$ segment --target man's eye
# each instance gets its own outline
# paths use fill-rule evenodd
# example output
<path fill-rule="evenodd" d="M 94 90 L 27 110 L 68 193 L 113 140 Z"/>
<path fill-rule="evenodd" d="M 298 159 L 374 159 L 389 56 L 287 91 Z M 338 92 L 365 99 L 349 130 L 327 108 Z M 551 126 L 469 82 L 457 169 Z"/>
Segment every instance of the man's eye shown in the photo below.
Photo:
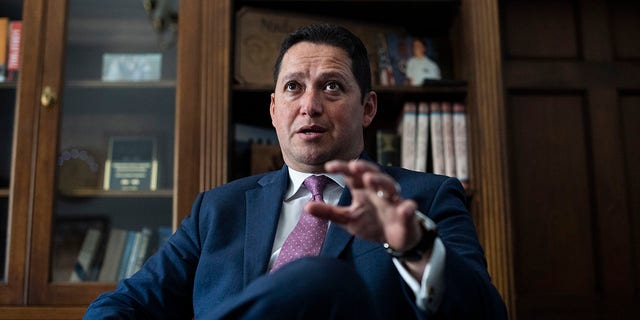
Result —
<path fill-rule="evenodd" d="M 298 87 L 298 85 L 294 82 L 290 82 L 285 84 L 285 89 L 288 91 L 295 91 Z"/>
<path fill-rule="evenodd" d="M 341 89 L 341 87 L 338 83 L 334 81 L 330 81 L 325 85 L 325 89 L 329 91 L 337 91 Z"/>

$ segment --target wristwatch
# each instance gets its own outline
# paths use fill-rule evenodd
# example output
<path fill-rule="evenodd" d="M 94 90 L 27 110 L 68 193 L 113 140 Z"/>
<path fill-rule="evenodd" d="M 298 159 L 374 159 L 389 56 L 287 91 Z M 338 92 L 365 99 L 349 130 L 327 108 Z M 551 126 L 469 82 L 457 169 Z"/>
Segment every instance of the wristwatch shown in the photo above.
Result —
<path fill-rule="evenodd" d="M 436 224 L 422 213 L 416 210 L 415 214 L 421 222 L 420 226 L 422 230 L 422 236 L 419 242 L 413 247 L 405 251 L 398 251 L 391 248 L 389 244 L 385 242 L 383 245 L 387 253 L 393 257 L 403 261 L 418 261 L 428 252 L 432 249 L 434 241 L 438 234 Z"/>

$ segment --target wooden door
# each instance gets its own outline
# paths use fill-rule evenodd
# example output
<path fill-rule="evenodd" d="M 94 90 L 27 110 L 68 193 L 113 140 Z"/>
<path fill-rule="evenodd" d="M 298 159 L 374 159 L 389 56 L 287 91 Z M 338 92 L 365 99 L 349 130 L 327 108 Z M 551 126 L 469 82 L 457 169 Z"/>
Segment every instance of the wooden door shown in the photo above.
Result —
<path fill-rule="evenodd" d="M 28 82 L 23 80 L 25 74 L 33 74 L 34 68 L 22 66 L 18 76 L 4 77 L 0 84 L 0 264 L 0 304 L 18 304 L 23 302 L 25 271 L 27 232 L 28 217 L 19 213 L 28 206 L 28 199 L 19 195 L 29 194 L 29 161 L 27 160 L 31 150 L 32 140 L 30 125 L 33 121 L 33 115 L 27 112 L 20 112 L 18 102 L 34 90 L 33 86 Z M 27 12 L 28 6 L 24 6 L 21 0 L 4 1 L 0 6 L 0 23 L 4 24 L 0 29 L 7 30 L 12 22 L 22 21 L 21 36 L 23 47 L 35 45 L 31 40 L 38 37 L 32 18 Z M 7 38 L 0 36 L 3 41 Z"/>
<path fill-rule="evenodd" d="M 171 231 L 173 220 L 174 178 L 174 143 L 176 104 L 176 46 L 168 42 L 177 34 L 157 35 L 141 2 L 103 1 L 50 0 L 33 10 L 39 16 L 44 34 L 40 40 L 42 63 L 37 77 L 31 79 L 39 88 L 38 96 L 30 98 L 24 108 L 34 113 L 33 169 L 31 173 L 32 193 L 24 195 L 30 204 L 25 215 L 32 216 L 27 288 L 27 303 L 41 305 L 86 305 L 101 293 L 114 288 L 117 280 L 132 275 L 138 258 L 140 263 L 162 243 L 163 234 Z M 129 254 L 123 247 L 110 256 L 107 248 L 116 230 L 125 232 L 139 254 Z M 110 269 L 128 265 L 127 271 L 103 276 L 108 263 L 119 260 L 120 264 Z M 54 100 L 38 99 L 48 93 L 54 96 Z M 139 250 L 136 243 L 148 243 L 147 247 Z"/>
<path fill-rule="evenodd" d="M 639 160 L 640 140 L 639 130 L 640 114 L 640 3 L 630 1 L 572 0 L 510 0 L 504 1 L 501 9 L 506 95 L 508 154 L 510 169 L 514 240 L 515 294 L 518 319 L 639 319 L 640 313 L 637 307 L 640 297 L 640 206 L 637 194 L 640 190 Z"/>

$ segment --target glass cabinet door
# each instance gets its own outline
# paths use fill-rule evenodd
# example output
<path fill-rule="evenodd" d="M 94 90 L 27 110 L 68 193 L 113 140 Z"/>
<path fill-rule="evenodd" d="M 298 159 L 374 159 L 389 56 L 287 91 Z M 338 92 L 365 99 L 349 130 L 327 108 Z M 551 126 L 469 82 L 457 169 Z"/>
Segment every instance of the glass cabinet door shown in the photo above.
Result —
<path fill-rule="evenodd" d="M 5 267 L 7 262 L 8 230 L 9 213 L 8 206 L 10 191 L 11 152 L 13 135 L 13 127 L 15 108 L 15 98 L 16 88 L 15 83 L 10 83 L 2 82 L 0 85 L 0 278 L 2 282 L 6 281 Z M 1 17 L 0 23 L 3 23 Z"/>
<path fill-rule="evenodd" d="M 48 22 L 47 34 L 59 39 L 63 46 L 47 38 L 44 59 L 59 57 L 60 69 L 48 75 L 47 71 L 56 69 L 56 61 L 45 62 L 42 86 L 34 212 L 34 245 L 31 252 L 31 273 L 29 289 L 29 303 L 88 303 L 102 291 L 111 289 L 117 281 L 134 273 L 171 232 L 172 219 L 176 74 L 177 1 L 87 0 L 70 0 L 59 3 L 65 10 L 60 24 Z M 47 17 L 55 17 L 54 10 L 64 10 L 49 4 Z"/>
<path fill-rule="evenodd" d="M 24 256 L 22 252 L 11 254 L 12 248 L 19 251 L 20 246 L 16 246 L 19 236 L 10 232 L 12 220 L 10 216 L 9 207 L 11 193 L 12 179 L 11 173 L 12 167 L 16 103 L 17 99 L 20 53 L 20 40 L 22 21 L 22 0 L 10 0 L 0 3 L 0 303 L 16 303 L 20 298 L 22 273 L 23 266 L 19 265 Z M 21 254 L 19 260 L 16 254 Z M 12 261 L 14 265 L 9 265 Z"/>

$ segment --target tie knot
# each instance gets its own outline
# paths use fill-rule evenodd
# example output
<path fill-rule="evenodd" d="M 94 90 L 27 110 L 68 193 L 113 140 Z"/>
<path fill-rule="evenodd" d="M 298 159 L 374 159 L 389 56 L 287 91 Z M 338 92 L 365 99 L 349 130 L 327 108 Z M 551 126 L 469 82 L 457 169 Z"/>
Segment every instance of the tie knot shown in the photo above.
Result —
<path fill-rule="evenodd" d="M 307 189 L 311 192 L 313 196 L 313 200 L 318 200 L 322 201 L 324 187 L 332 180 L 324 175 L 311 175 L 305 179 L 303 183 Z"/>

